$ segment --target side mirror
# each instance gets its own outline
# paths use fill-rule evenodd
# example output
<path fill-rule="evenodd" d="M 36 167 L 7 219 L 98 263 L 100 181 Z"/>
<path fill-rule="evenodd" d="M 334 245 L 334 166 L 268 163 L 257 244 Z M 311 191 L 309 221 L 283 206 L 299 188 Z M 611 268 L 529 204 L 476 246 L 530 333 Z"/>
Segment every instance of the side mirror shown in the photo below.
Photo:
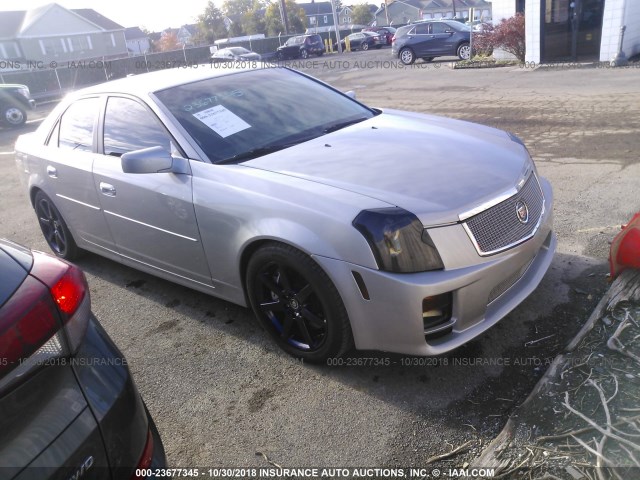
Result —
<path fill-rule="evenodd" d="M 125 153 L 121 157 L 122 172 L 136 174 L 163 173 L 189 174 L 191 173 L 188 160 L 178 157 L 174 157 L 166 150 L 163 147 L 158 146 L 137 150 Z"/>
<path fill-rule="evenodd" d="M 345 91 L 345 95 L 355 100 L 356 99 L 356 95 L 355 91 L 351 90 L 346 92 Z"/>

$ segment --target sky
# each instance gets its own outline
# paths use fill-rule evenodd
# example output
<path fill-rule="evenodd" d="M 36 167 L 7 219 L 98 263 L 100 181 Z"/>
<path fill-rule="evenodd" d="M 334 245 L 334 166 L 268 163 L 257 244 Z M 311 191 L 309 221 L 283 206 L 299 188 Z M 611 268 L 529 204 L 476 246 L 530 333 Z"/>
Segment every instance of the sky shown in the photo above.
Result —
<path fill-rule="evenodd" d="M 160 31 L 170 27 L 177 28 L 184 24 L 195 23 L 197 16 L 203 12 L 209 0 L 178 0 L 162 4 L 157 0 L 110 0 L 106 1 L 90 0 L 58 0 L 54 2 L 51 0 L 0 0 L 0 11 L 24 10 L 55 2 L 68 9 L 79 8 L 92 8 L 108 18 L 125 27 L 137 26 L 146 28 L 152 31 Z M 220 7 L 224 0 L 215 0 L 215 4 Z M 357 0 L 349 3 L 361 3 Z"/>
<path fill-rule="evenodd" d="M 124 27 L 141 26 L 153 31 L 160 31 L 168 27 L 177 28 L 184 24 L 195 23 L 198 15 L 203 12 L 209 0 L 178 0 L 174 2 L 161 3 L 157 0 L 110 0 L 106 1 L 90 0 L 59 0 L 55 1 L 49 0 L 0 0 L 0 11 L 25 10 L 54 2 L 68 9 L 79 8 L 91 8 Z M 223 4 L 221 0 L 214 2 L 219 6 Z"/>

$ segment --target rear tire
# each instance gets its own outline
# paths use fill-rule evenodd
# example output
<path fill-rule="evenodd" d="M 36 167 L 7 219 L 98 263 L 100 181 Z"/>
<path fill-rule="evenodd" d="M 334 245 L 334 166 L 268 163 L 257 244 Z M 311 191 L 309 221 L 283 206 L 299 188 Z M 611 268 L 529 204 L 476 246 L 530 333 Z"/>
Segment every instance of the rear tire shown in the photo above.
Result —
<path fill-rule="evenodd" d="M 460 44 L 457 50 L 457 56 L 462 60 L 469 60 L 471 57 L 471 49 L 469 43 L 464 43 Z"/>
<path fill-rule="evenodd" d="M 402 63 L 406 65 L 410 65 L 414 63 L 416 59 L 416 56 L 412 49 L 408 48 L 403 48 L 399 53 L 399 58 Z"/>
<path fill-rule="evenodd" d="M 77 245 L 72 236 L 65 222 L 57 208 L 50 199 L 44 192 L 40 191 L 36 195 L 34 201 L 34 208 L 39 221 L 40 227 L 47 243 L 56 256 L 68 260 L 73 260 L 79 257 L 82 251 Z"/>
<path fill-rule="evenodd" d="M 251 306 L 258 320 L 281 348 L 291 355 L 313 363 L 323 362 L 328 359 L 340 356 L 352 348 L 353 340 L 347 313 L 341 298 L 334 284 L 316 262 L 304 253 L 288 245 L 274 242 L 266 245 L 255 252 L 248 263 L 246 279 L 247 291 Z"/>
<path fill-rule="evenodd" d="M 300 52 L 300 56 L 302 59 L 306 59 L 310 56 L 309 55 L 306 49 L 301 49 Z"/>
<path fill-rule="evenodd" d="M 363 51 L 367 51 L 369 48 L 369 44 L 365 42 L 364 42 L 361 47 L 361 48 Z"/>

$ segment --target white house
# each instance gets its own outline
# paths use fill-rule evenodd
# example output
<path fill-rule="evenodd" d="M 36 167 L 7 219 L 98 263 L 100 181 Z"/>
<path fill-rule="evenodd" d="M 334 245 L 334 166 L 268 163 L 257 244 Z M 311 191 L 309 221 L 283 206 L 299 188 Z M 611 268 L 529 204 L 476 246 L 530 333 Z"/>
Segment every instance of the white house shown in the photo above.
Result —
<path fill-rule="evenodd" d="M 128 52 L 132 55 L 142 55 L 150 52 L 151 46 L 149 37 L 138 27 L 125 28 L 125 38 Z"/>
<path fill-rule="evenodd" d="M 640 53 L 640 1 L 636 0 L 492 0 L 493 23 L 512 16 L 518 11 L 524 11 L 526 27 L 526 61 L 535 62 L 574 60 L 595 60 L 609 62 L 615 58 L 618 52 L 623 26 L 625 27 L 622 49 L 627 58 Z"/>

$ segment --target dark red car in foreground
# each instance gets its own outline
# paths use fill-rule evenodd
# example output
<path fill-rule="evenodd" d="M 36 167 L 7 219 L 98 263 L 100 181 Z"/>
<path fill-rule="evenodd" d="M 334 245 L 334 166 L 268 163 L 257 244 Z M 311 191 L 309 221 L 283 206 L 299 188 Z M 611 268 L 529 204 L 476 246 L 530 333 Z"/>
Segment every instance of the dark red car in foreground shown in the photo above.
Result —
<path fill-rule="evenodd" d="M 92 314 L 88 286 L 84 275 L 78 267 L 44 253 L 34 252 L 6 240 L 0 240 L 0 479 L 118 479 L 147 478 L 143 474 L 166 466 L 166 457 L 158 432 L 133 382 L 126 360 Z"/>

